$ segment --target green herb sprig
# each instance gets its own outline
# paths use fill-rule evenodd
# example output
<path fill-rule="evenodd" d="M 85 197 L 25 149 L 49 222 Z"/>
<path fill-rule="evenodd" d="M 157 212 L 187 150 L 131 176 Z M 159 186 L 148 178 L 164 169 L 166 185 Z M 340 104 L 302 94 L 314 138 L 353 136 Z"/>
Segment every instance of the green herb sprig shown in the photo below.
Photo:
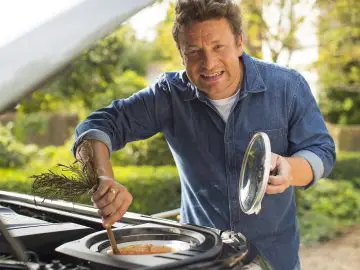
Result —
<path fill-rule="evenodd" d="M 51 170 L 46 173 L 42 173 L 38 175 L 33 175 L 29 177 L 33 180 L 32 189 L 32 193 L 46 199 L 57 199 L 74 201 L 83 195 L 87 194 L 92 195 L 96 190 L 99 184 L 98 174 L 91 161 L 92 155 L 92 150 L 91 145 L 88 141 L 84 141 L 79 147 L 81 147 L 81 158 L 70 165 L 57 164 L 61 171 L 61 173 L 57 173 Z"/>

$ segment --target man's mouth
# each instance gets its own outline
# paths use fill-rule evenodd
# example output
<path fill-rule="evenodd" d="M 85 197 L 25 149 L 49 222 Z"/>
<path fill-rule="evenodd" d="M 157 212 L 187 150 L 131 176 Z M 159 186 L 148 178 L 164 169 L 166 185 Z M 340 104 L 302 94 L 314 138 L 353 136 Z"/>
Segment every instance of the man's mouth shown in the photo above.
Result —
<path fill-rule="evenodd" d="M 217 80 L 223 75 L 224 71 L 222 71 L 218 72 L 205 74 L 201 74 L 200 77 L 205 80 L 208 81 L 215 81 Z"/>

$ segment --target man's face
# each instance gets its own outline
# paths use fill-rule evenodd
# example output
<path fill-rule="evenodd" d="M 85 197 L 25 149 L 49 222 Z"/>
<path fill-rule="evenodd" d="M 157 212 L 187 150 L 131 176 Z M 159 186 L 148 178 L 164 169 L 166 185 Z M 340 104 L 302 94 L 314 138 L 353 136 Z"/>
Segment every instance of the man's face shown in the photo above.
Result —
<path fill-rule="evenodd" d="M 201 22 L 195 22 L 184 28 L 184 30 L 179 36 L 179 47 L 182 59 L 186 69 L 187 74 L 192 83 L 200 90 L 206 94 L 211 99 L 222 99 L 230 96 L 234 94 L 239 86 L 242 74 L 242 65 L 238 59 L 242 54 L 243 50 L 241 36 L 237 42 L 235 37 L 227 20 L 223 18 L 221 19 L 214 19 Z"/>

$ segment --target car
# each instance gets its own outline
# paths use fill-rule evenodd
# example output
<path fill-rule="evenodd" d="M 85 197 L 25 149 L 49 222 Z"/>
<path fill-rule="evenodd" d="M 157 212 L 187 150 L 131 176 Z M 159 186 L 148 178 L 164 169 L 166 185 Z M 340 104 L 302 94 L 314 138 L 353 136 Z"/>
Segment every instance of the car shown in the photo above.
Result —
<path fill-rule="evenodd" d="M 134 256 L 128 253 L 120 255 L 110 255 L 111 245 L 96 209 L 89 205 L 76 204 L 66 201 L 45 199 L 40 197 L 12 192 L 0 191 L 0 269 L 156 269 L 241 269 L 248 251 L 247 239 L 239 232 L 227 231 L 181 223 L 164 218 L 178 211 L 171 211 L 151 216 L 127 212 L 124 217 L 113 225 L 113 232 L 119 248 L 124 250 L 138 247 L 147 248 L 142 254 Z M 35 28 L 8 44 L 0 48 L 0 112 L 12 107 L 23 97 L 60 73 L 78 56 L 96 42 L 116 29 L 127 19 L 138 11 L 154 2 L 149 0 L 134 0 L 128 1 L 108 0 L 104 1 L 84 0 L 77 5 Z M 166 252 L 153 252 L 150 247 L 164 247 Z"/>

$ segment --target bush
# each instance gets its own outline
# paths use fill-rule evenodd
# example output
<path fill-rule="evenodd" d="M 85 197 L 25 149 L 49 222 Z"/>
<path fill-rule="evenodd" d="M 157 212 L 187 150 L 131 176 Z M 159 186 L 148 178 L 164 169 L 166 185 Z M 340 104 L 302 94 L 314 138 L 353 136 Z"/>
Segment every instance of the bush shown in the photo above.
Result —
<path fill-rule="evenodd" d="M 119 151 L 112 153 L 112 160 L 114 164 L 121 166 L 135 165 L 139 166 L 148 165 L 153 166 L 174 165 L 174 161 L 172 155 L 166 142 L 163 134 L 159 133 L 154 136 L 146 140 L 138 141 L 127 144 L 125 148 Z"/>
<path fill-rule="evenodd" d="M 353 184 L 347 181 L 341 180 L 330 180 L 324 179 L 319 181 L 316 185 L 307 191 L 297 190 L 297 209 L 300 226 L 300 230 L 302 235 L 302 239 L 306 241 L 316 241 L 330 239 L 340 231 L 342 227 L 354 224 L 360 222 L 360 190 L 354 188 Z"/>
<path fill-rule="evenodd" d="M 319 57 L 317 63 L 317 69 L 319 76 L 319 82 L 321 86 L 320 96 L 319 100 L 321 109 L 327 122 L 347 125 L 356 124 L 360 124 L 360 112 L 358 109 L 360 105 L 360 94 L 358 90 L 360 83 L 360 67 L 358 43 L 360 38 L 360 20 L 352 18 L 357 18 L 360 11 L 360 5 L 354 5 L 354 1 L 317 0 L 316 2 L 321 11 L 321 19 L 318 24 L 319 52 Z"/>
<path fill-rule="evenodd" d="M 16 139 L 22 142 L 22 143 L 26 143 L 29 141 L 29 137 L 32 135 L 44 135 L 48 132 L 48 128 L 49 114 L 39 113 L 25 114 L 21 113 L 17 113 L 16 116 L 16 124 L 14 128 Z"/>
<path fill-rule="evenodd" d="M 335 220 L 321 213 L 311 210 L 310 211 L 306 211 L 303 215 L 299 217 L 299 221 L 301 237 L 301 242 L 304 243 L 309 244 L 320 241 L 324 241 L 329 240 L 335 237 L 339 232 L 338 224 Z"/>
<path fill-rule="evenodd" d="M 114 167 L 115 178 L 122 184 L 127 187 L 135 199 L 129 209 L 129 211 L 145 214 L 151 214 L 174 209 L 180 207 L 180 184 L 177 171 L 175 167 L 171 166 L 155 167 L 146 166 L 142 167 Z M 31 194 L 31 188 L 32 182 L 29 176 L 45 172 L 33 168 L 31 169 L 27 169 L 25 174 L 24 170 L 18 170 L 0 169 L 0 190 L 12 191 L 27 194 Z M 85 198 L 81 198 L 78 202 L 90 204 L 90 197 Z"/>
<path fill-rule="evenodd" d="M 73 141 L 69 139 L 64 145 L 60 147 L 50 146 L 45 147 L 40 149 L 39 150 L 36 155 L 31 161 L 28 167 L 38 171 L 45 171 L 53 168 L 58 164 L 72 164 L 75 160 L 72 154 L 71 149 Z"/>
<path fill-rule="evenodd" d="M 32 183 L 30 179 L 27 177 L 32 174 L 30 173 L 27 175 L 27 173 L 24 173 L 24 170 L 16 169 L 17 170 L 12 169 L 8 169 L 0 168 L 0 190 L 6 191 L 19 192 L 17 193 L 31 194 L 31 187 Z"/>
<path fill-rule="evenodd" d="M 344 179 L 353 183 L 356 188 L 360 189 L 360 152 L 341 152 L 337 154 L 337 160 L 334 168 L 330 176 L 328 177 L 331 179 Z"/>
<path fill-rule="evenodd" d="M 126 186 L 134 198 L 132 205 L 130 207 L 130 211 L 146 214 L 153 214 L 164 211 L 175 209 L 180 207 L 180 191 L 181 193 L 180 182 L 177 170 L 175 167 L 171 166 L 155 167 L 145 166 L 143 167 L 116 167 L 114 171 L 117 181 Z"/>
<path fill-rule="evenodd" d="M 11 130 L 13 125 L 10 121 L 5 127 L 0 124 L 0 168 L 14 168 L 24 166 L 37 151 L 37 147 L 34 145 L 25 145 L 17 141 L 13 135 L 12 136 Z"/>

